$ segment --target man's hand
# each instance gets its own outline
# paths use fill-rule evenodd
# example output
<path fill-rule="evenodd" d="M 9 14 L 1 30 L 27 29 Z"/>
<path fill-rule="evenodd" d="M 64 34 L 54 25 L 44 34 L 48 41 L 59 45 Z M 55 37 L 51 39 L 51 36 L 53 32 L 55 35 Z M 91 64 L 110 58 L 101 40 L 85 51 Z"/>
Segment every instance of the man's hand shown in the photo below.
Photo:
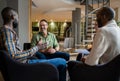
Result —
<path fill-rule="evenodd" d="M 53 48 L 51 47 L 47 49 L 46 52 L 50 54 L 52 54 L 56 52 L 57 51 Z"/>
<path fill-rule="evenodd" d="M 86 62 L 85 61 L 89 55 L 84 55 L 81 59 L 82 62 Z"/>
<path fill-rule="evenodd" d="M 37 45 L 39 49 L 44 49 L 48 46 L 47 45 L 45 42 L 43 45 L 41 38 Z"/>

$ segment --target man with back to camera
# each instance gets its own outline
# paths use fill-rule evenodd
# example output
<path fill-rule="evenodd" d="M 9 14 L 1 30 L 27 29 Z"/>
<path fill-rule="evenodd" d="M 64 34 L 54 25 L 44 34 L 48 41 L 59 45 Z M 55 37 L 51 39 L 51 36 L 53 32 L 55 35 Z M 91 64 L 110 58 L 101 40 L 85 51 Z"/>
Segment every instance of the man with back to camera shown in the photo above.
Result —
<path fill-rule="evenodd" d="M 64 59 L 60 58 L 58 58 L 46 60 L 36 59 L 38 58 L 30 59 L 31 58 L 32 58 L 35 53 L 39 50 L 44 48 L 45 46 L 46 48 L 46 44 L 43 43 L 42 40 L 39 40 L 36 46 L 35 46 L 30 49 L 25 51 L 21 50 L 19 46 L 19 42 L 17 41 L 19 41 L 18 37 L 16 33 L 13 29 L 15 27 L 17 27 L 18 23 L 18 16 L 17 12 L 13 9 L 9 7 L 7 7 L 3 9 L 1 13 L 3 20 L 3 27 L 0 28 L 0 50 L 4 50 L 8 52 L 9 56 L 16 60 L 17 61 L 21 63 L 29 63 L 29 64 L 41 62 L 47 62 L 52 64 L 58 68 L 59 72 L 59 81 L 66 81 L 66 61 Z"/>
<path fill-rule="evenodd" d="M 40 59 L 44 59 L 59 58 L 64 58 L 67 62 L 69 60 L 70 56 L 68 53 L 62 52 L 59 51 L 59 45 L 55 35 L 52 33 L 48 32 L 48 24 L 47 20 L 43 19 L 39 22 L 40 33 L 39 31 L 37 34 L 33 35 L 32 39 L 31 44 L 32 47 L 36 45 L 39 40 L 42 39 L 43 43 L 47 43 L 47 45 L 46 49 L 40 49 L 39 52 L 36 53 L 36 54 Z"/>
<path fill-rule="evenodd" d="M 114 21 L 115 16 L 115 12 L 112 8 L 108 7 L 104 7 L 99 10 L 98 11 L 96 17 L 97 15 L 97 22 L 98 26 L 94 41 L 93 42 L 93 46 L 91 50 L 90 54 L 85 61 L 86 64 L 92 65 L 103 64 L 108 62 L 118 55 L 120 52 L 120 29 L 117 25 L 115 19 Z"/>
<path fill-rule="evenodd" d="M 97 22 L 98 26 L 96 34 L 94 39 L 92 48 L 88 57 L 86 58 L 85 63 L 89 65 L 96 65 L 100 63 L 101 64 L 103 64 L 107 63 L 117 56 L 119 53 L 120 55 L 120 29 L 117 25 L 114 19 L 115 15 L 115 11 L 112 8 L 108 7 L 104 7 L 100 8 L 97 12 L 96 17 L 97 15 Z M 68 63 L 72 65 L 76 64 L 77 63 L 71 62 Z"/>

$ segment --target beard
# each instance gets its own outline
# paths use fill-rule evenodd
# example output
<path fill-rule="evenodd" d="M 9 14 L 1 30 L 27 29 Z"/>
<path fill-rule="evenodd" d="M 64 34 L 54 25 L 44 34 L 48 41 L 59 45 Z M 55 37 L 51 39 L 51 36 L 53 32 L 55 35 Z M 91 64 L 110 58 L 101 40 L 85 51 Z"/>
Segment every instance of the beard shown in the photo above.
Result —
<path fill-rule="evenodd" d="M 101 19 L 97 19 L 98 27 L 99 28 L 101 28 L 103 25 Z"/>
<path fill-rule="evenodd" d="M 17 28 L 18 27 L 18 23 L 16 19 L 15 19 L 13 23 L 13 28 Z"/>

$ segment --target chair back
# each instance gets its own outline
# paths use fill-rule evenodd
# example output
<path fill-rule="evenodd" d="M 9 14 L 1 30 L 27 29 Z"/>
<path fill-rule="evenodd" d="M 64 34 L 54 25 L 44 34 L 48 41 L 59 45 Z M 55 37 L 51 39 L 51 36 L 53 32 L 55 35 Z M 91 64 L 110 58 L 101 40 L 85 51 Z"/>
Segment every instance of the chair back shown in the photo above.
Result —
<path fill-rule="evenodd" d="M 64 46 L 65 50 L 67 48 L 73 48 L 74 46 L 74 39 L 70 37 L 66 37 L 68 38 L 65 38 L 64 42 Z"/>
<path fill-rule="evenodd" d="M 59 74 L 57 68 L 53 65 L 49 63 L 35 63 L 33 64 L 21 63 L 14 60 L 10 57 L 9 57 L 7 52 L 3 51 L 0 51 L 0 69 L 2 74 L 5 81 L 58 81 L 59 79 Z"/>
<path fill-rule="evenodd" d="M 78 62 L 72 61 L 68 62 L 68 69 L 71 81 L 120 81 L 120 55 L 119 55 L 114 58 L 114 59 L 107 63 L 102 65 L 96 65 L 92 66 Z"/>

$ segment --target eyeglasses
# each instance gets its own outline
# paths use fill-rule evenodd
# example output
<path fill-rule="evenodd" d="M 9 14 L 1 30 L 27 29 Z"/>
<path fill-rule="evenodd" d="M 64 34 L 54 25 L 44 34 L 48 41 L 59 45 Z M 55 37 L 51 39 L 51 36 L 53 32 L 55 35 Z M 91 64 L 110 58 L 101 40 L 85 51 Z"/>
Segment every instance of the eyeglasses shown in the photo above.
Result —
<path fill-rule="evenodd" d="M 45 26 L 47 26 L 47 24 L 40 24 L 40 27 Z"/>

